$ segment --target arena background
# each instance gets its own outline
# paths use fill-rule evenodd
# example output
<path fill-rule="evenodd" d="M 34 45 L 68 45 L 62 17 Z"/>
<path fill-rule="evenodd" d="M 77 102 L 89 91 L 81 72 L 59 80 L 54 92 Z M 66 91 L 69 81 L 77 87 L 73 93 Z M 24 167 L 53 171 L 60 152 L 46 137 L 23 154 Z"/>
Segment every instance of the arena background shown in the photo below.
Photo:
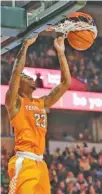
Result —
<path fill-rule="evenodd" d="M 59 102 L 50 109 L 47 110 L 48 118 L 48 129 L 46 141 L 45 159 L 48 165 L 52 189 L 52 194 L 67 194 L 71 193 L 90 194 L 96 193 L 97 194 L 102 194 L 102 21 L 101 23 L 102 15 L 102 1 L 90 1 L 79 11 L 82 11 L 91 14 L 95 21 L 98 29 L 98 36 L 91 48 L 83 52 L 76 51 L 70 47 L 67 41 L 65 42 L 66 46 L 66 56 L 70 67 L 72 78 L 72 82 L 70 90 L 63 96 Z M 1 194 L 8 194 L 8 188 L 9 180 L 7 172 L 7 166 L 9 158 L 14 154 L 14 130 L 10 125 L 6 109 L 4 105 L 5 97 L 5 93 L 7 89 L 15 57 L 20 47 L 19 39 L 22 40 L 22 36 L 27 34 L 25 33 L 19 35 L 19 30 L 16 32 L 8 27 L 1 26 L 1 68 Z M 50 90 L 58 84 L 60 80 L 60 76 L 59 65 L 55 50 L 54 51 L 53 41 L 56 33 L 46 32 L 42 30 L 36 44 L 32 45 L 28 51 L 27 55 L 25 72 L 32 73 L 38 88 L 34 95 L 35 96 L 39 96 L 43 94 L 47 94 Z M 23 7 L 28 10 L 30 16 L 34 11 L 41 7 L 38 1 L 33 2 L 27 1 L 20 2 L 2 1 L 2 9 L 5 5 L 11 7 Z M 73 5 L 69 9 L 68 14 L 74 6 Z M 28 31 L 29 32 L 33 31 L 31 26 Z M 37 29 L 41 29 L 37 23 Z M 54 4 L 50 2 L 49 7 Z M 12 30 L 12 38 L 10 35 Z M 36 3 L 36 8 L 34 7 Z M 43 29 L 45 28 L 43 24 Z M 59 19 L 61 22 L 60 16 Z M 1 19 L 2 21 L 2 14 Z"/>

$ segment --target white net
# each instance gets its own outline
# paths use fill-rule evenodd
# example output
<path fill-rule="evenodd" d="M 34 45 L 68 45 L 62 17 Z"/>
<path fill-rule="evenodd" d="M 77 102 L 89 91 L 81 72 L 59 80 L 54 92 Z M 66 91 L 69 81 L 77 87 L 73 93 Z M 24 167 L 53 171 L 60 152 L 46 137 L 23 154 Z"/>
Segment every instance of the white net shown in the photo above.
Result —
<path fill-rule="evenodd" d="M 15 177 L 14 176 L 10 183 L 9 189 L 9 193 L 7 194 L 15 194 L 16 190 L 16 188 L 17 178 Z"/>
<path fill-rule="evenodd" d="M 81 21 L 78 21 L 78 22 L 66 20 L 64 23 L 61 23 L 53 27 L 53 30 L 54 28 L 55 32 L 58 32 L 63 33 L 65 38 L 66 38 L 68 33 L 72 31 L 76 31 L 89 30 L 95 33 L 93 34 L 95 35 L 94 38 L 98 37 L 97 36 L 97 27 L 89 24 L 85 22 Z"/>

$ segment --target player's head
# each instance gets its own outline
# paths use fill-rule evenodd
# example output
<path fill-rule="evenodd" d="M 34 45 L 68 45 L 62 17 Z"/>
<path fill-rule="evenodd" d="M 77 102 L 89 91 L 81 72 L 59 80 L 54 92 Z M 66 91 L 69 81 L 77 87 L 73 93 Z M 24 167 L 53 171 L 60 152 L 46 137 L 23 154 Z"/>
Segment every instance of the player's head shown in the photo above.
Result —
<path fill-rule="evenodd" d="M 24 93 L 23 94 L 25 93 L 26 95 L 33 92 L 36 88 L 34 79 L 33 78 L 29 76 L 24 73 L 21 73 L 20 84 L 19 89 L 20 93 Z"/>

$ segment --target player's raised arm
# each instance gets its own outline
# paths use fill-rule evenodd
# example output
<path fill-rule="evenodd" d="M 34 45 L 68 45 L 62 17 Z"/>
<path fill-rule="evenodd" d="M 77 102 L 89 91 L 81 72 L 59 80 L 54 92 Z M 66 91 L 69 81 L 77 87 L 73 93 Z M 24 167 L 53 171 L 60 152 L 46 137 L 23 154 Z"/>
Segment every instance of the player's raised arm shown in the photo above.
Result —
<path fill-rule="evenodd" d="M 58 57 L 60 63 L 61 75 L 61 81 L 59 85 L 51 91 L 49 95 L 44 98 L 45 107 L 49 107 L 51 106 L 58 101 L 63 94 L 67 91 L 71 84 L 71 77 L 69 68 L 64 52 L 65 50 L 64 39 L 65 38 L 61 37 L 57 39 L 55 39 L 54 44 L 55 47 L 57 51 Z"/>
<path fill-rule="evenodd" d="M 19 52 L 15 60 L 13 69 L 12 74 L 10 80 L 9 88 L 6 94 L 5 104 L 9 107 L 7 108 L 12 108 L 13 105 L 16 99 L 17 99 L 19 86 L 20 82 L 20 76 L 24 68 L 26 60 L 26 55 L 28 47 L 35 42 L 38 36 L 37 36 L 33 38 L 25 41 L 22 46 L 22 47 Z"/>

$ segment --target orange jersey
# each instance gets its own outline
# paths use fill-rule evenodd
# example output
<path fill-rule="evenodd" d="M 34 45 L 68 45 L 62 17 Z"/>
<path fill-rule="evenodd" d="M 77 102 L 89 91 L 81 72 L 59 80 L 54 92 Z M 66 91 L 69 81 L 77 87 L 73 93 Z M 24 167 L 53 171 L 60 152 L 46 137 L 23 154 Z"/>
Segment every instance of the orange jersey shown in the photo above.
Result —
<path fill-rule="evenodd" d="M 15 117 L 11 120 L 11 124 L 14 128 L 15 138 L 15 151 L 25 151 L 32 152 L 39 155 L 40 153 L 40 155 L 44 153 L 45 145 L 45 137 L 47 129 L 47 118 L 46 111 L 44 107 L 44 100 L 42 99 L 33 99 L 32 103 L 29 99 L 23 98 L 21 98 L 21 106 L 20 110 Z"/>

